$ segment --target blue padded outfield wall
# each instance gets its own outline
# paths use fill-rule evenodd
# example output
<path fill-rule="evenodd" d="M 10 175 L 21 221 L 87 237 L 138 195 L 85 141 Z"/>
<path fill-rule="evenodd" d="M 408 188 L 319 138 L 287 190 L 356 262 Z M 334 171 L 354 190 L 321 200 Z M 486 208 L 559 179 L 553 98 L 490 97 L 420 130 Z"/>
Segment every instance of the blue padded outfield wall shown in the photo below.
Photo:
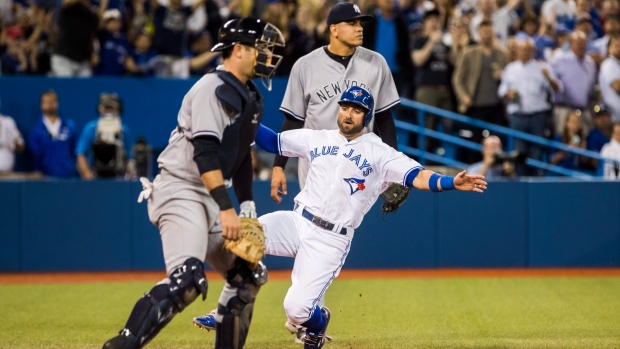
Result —
<path fill-rule="evenodd" d="M 526 267 L 620 267 L 620 182 L 555 182 L 492 182 L 485 194 L 452 192 L 432 193 L 414 191 L 397 213 L 381 220 L 380 200 L 368 214 L 356 234 L 344 268 Z M 141 189 L 140 183 L 135 181 L 51 181 L 0 181 L 0 238 L 0 272 L 43 271 L 164 270 L 164 265 L 158 232 L 148 220 L 146 203 L 138 204 L 136 200 Z M 269 198 L 270 182 L 255 182 L 255 197 L 259 214 L 292 207 L 295 183 L 289 183 L 289 194 L 280 206 Z M 292 260 L 278 257 L 267 257 L 266 262 L 271 269 L 292 268 Z"/>
<path fill-rule="evenodd" d="M 494 182 L 484 195 L 451 192 L 436 194 L 415 191 L 398 212 L 382 221 L 378 203 L 369 213 L 356 234 L 345 268 L 516 267 L 589 267 L 620 266 L 620 183 L 604 182 Z M 91 182 L 42 180 L 38 181 L 0 181 L 0 271 L 157 270 L 163 270 L 163 260 L 158 232 L 148 221 L 145 204 L 135 203 L 141 188 L 139 182 L 96 181 Z M 36 77 L 4 77 L 0 78 L 0 113 L 13 117 L 25 138 L 40 116 L 39 99 L 42 92 L 53 87 L 58 92 L 61 114 L 74 120 L 80 130 L 89 121 L 97 117 L 96 107 L 101 92 L 117 92 L 124 100 L 123 118 L 135 137 L 142 136 L 157 150 L 165 147 L 170 133 L 176 124 L 177 113 L 184 95 L 196 80 L 118 78 L 56 79 Z M 285 79 L 275 79 L 272 92 L 266 92 L 259 83 L 265 99 L 264 124 L 278 130 L 284 117 L 278 110 L 286 84 Z M 292 208 L 293 192 L 278 206 L 269 198 L 269 183 L 258 182 L 254 189 L 259 213 Z M 271 268 L 292 268 L 291 260 L 268 256 L 267 262 Z M 18 169 L 28 169 L 28 154 L 18 156 Z M 297 187 L 295 183 L 289 183 L 289 193 Z"/>

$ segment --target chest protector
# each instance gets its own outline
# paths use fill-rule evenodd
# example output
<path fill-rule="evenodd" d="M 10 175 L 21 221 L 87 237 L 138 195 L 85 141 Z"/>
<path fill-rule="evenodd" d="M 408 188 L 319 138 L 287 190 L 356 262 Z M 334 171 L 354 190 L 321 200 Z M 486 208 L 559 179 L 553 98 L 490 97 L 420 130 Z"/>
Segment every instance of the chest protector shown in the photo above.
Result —
<path fill-rule="evenodd" d="M 225 128 L 218 153 L 218 159 L 220 163 L 222 174 L 225 179 L 229 179 L 236 173 L 244 159 L 250 152 L 250 147 L 254 141 L 256 135 L 262 118 L 263 110 L 263 100 L 261 95 L 256 86 L 252 81 L 248 81 L 247 85 L 242 84 L 235 76 L 228 72 L 222 71 L 217 71 L 218 77 L 226 82 L 216 88 L 216 95 L 218 99 L 226 108 L 234 113 L 232 123 Z"/>

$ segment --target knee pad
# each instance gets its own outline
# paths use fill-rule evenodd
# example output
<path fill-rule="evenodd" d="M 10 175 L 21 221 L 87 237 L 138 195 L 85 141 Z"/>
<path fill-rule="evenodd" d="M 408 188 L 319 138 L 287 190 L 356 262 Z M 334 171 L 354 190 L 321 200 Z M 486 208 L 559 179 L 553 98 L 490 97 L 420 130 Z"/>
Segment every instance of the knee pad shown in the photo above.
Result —
<path fill-rule="evenodd" d="M 189 258 L 183 265 L 172 272 L 169 276 L 170 283 L 160 283 L 144 294 L 142 298 L 136 303 L 124 329 L 120 332 L 118 336 L 109 341 L 104 348 L 117 349 L 134 349 L 141 348 L 152 340 L 165 325 L 169 323 L 176 314 L 182 311 L 197 298 L 200 293 L 205 300 L 208 288 L 203 263 L 195 258 Z M 119 343 L 123 342 L 123 346 L 117 346 L 110 342 Z"/>
<path fill-rule="evenodd" d="M 208 288 L 203 262 L 195 258 L 190 258 L 180 267 L 171 272 L 169 276 L 170 281 L 169 286 L 169 295 L 179 312 L 183 311 L 187 305 L 191 304 L 198 296 L 198 294 L 202 294 L 202 301 L 206 299 Z"/>
<path fill-rule="evenodd" d="M 215 318 L 222 321 L 216 321 L 216 339 L 215 348 L 226 349 L 238 349 L 243 348 L 249 329 L 253 312 L 253 306 L 260 287 L 266 283 L 268 278 L 268 273 L 266 267 L 260 261 L 256 268 L 252 270 L 244 260 L 237 258 L 233 268 L 228 273 L 226 279 L 229 285 L 236 288 L 236 294 L 224 300 L 226 304 L 218 303 L 218 316 Z"/>

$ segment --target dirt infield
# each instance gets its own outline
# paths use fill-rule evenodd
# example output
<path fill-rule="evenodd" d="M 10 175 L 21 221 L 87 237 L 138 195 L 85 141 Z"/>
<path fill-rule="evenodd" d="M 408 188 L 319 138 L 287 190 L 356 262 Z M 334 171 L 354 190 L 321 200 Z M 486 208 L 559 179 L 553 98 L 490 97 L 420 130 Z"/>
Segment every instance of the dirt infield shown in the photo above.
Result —
<path fill-rule="evenodd" d="M 338 278 L 343 279 L 422 278 L 450 278 L 461 277 L 466 278 L 527 277 L 620 277 L 620 268 L 578 268 L 556 269 L 534 269 L 526 268 L 518 269 L 401 269 L 379 270 L 343 270 Z M 0 285 L 21 284 L 83 283 L 139 281 L 159 281 L 165 277 L 164 272 L 73 272 L 69 273 L 12 273 L 0 274 Z M 290 279 L 290 270 L 277 270 L 268 272 L 271 280 L 285 280 Z M 213 272 L 207 272 L 207 278 L 219 280 L 220 276 Z"/>

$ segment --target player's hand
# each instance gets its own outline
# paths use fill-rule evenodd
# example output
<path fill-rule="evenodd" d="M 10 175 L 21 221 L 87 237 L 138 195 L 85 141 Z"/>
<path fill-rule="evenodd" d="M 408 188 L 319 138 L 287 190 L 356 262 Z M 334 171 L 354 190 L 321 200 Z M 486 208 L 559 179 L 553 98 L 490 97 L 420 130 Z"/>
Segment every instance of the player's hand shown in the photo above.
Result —
<path fill-rule="evenodd" d="M 281 195 L 287 195 L 287 190 L 286 177 L 284 171 L 282 167 L 277 166 L 272 169 L 271 195 L 272 199 L 279 204 L 282 200 Z M 281 190 L 278 189 L 281 187 Z"/>
<path fill-rule="evenodd" d="M 483 180 L 486 178 L 482 175 L 467 175 L 466 171 L 461 171 L 454 179 L 454 184 L 456 189 L 463 191 L 472 191 L 482 193 L 487 189 L 487 182 Z"/>
<path fill-rule="evenodd" d="M 239 217 L 252 218 L 257 218 L 257 215 L 255 203 L 254 201 L 247 200 L 249 201 L 245 201 L 240 204 L 240 210 Z"/>
<path fill-rule="evenodd" d="M 220 211 L 220 220 L 222 227 L 222 236 L 231 240 L 238 240 L 241 236 L 241 222 L 239 218 L 236 213 L 234 208 L 231 209 Z"/>

